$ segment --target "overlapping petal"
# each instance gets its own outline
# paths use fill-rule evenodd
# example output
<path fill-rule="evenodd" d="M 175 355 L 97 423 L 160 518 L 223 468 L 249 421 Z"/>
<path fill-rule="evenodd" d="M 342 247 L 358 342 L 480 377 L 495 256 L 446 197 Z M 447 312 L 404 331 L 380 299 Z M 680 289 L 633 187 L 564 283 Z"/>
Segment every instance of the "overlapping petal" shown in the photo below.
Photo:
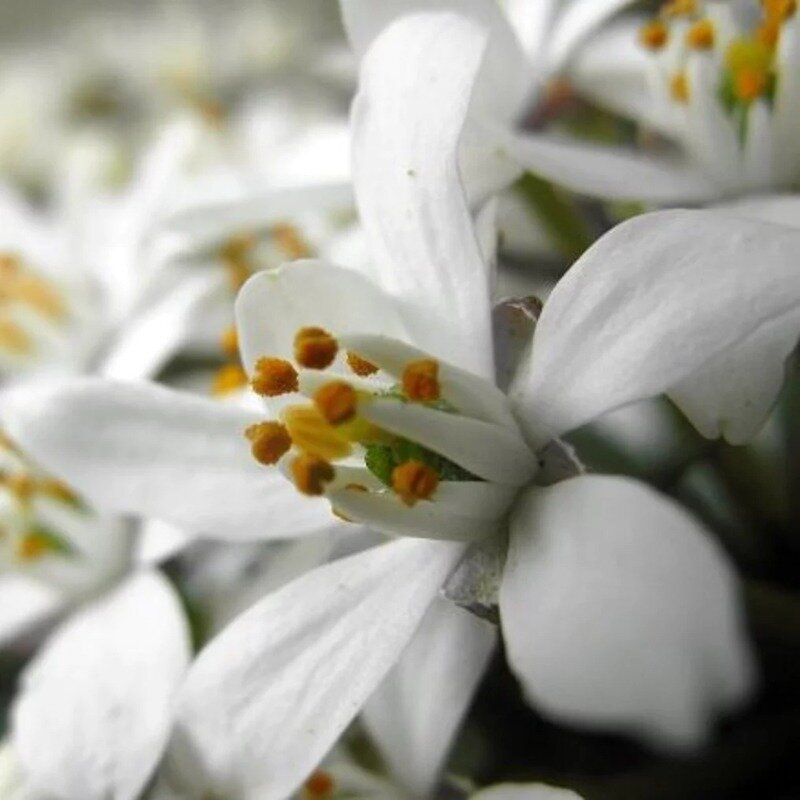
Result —
<path fill-rule="evenodd" d="M 416 630 L 440 586 L 463 550 L 455 544 L 404 540 L 383 545 L 314 570 L 260 601 L 237 619 L 202 652 L 190 672 L 177 707 L 177 726 L 168 756 L 171 771 L 192 786 L 246 800 L 281 800 L 306 778 L 380 683 Z"/>
<path fill-rule="evenodd" d="M 243 430 L 262 416 L 256 413 L 154 385 L 83 379 L 15 393 L 3 404 L 4 423 L 13 437 L 25 450 L 91 501 L 98 508 L 118 513 L 149 516 L 170 522 L 196 534 L 235 539 L 283 538 L 299 536 L 334 524 L 326 503 L 301 497 L 277 471 L 265 469 L 253 459 Z"/>
<path fill-rule="evenodd" d="M 584 254 L 551 294 L 538 323 L 531 357 L 523 362 L 510 392 L 533 442 L 542 441 L 634 401 L 677 389 L 685 410 L 703 431 L 713 434 L 719 431 L 736 442 L 759 427 L 775 394 L 783 364 L 800 335 L 800 273 L 795 266 L 800 239 L 795 229 L 731 216 L 717 211 L 670 211 L 640 216 L 613 229 Z M 758 375 L 769 379 L 769 387 L 753 387 L 745 376 Z"/>
<path fill-rule="evenodd" d="M 500 590 L 501 619 L 509 660 L 530 698 L 540 709 L 560 720 L 591 728 L 615 729 L 647 738 L 659 745 L 676 748 L 695 746 L 705 739 L 712 714 L 745 701 L 755 678 L 746 643 L 734 574 L 725 557 L 696 521 L 677 505 L 636 481 L 617 477 L 580 476 L 545 489 L 531 488 L 513 510 L 509 553 Z"/>
<path fill-rule="evenodd" d="M 173 696 L 185 672 L 190 656 L 187 628 L 178 598 L 167 582 L 157 573 L 144 572 L 129 579 L 112 593 L 84 609 L 65 622 L 24 674 L 22 689 L 13 713 L 13 743 L 31 789 L 44 797 L 133 800 L 139 796 L 160 756 L 169 732 Z"/>
<path fill-rule="evenodd" d="M 365 707 L 364 716 L 366 724 L 397 780 L 419 797 L 428 797 L 435 786 L 445 757 L 493 650 L 496 639 L 492 626 L 444 600 L 437 600 L 432 604 L 421 625 L 405 652 Z"/>

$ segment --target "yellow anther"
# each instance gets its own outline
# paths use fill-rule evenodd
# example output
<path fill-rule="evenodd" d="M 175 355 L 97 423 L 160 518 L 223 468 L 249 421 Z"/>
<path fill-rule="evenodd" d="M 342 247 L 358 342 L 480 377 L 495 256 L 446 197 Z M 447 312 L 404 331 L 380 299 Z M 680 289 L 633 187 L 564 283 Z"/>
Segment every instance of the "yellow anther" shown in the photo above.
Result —
<path fill-rule="evenodd" d="M 326 484 L 330 483 L 335 478 L 335 471 L 332 465 L 324 459 L 308 454 L 302 454 L 293 460 L 291 464 L 291 470 L 295 485 L 301 493 L 313 496 L 318 496 L 324 494 Z"/>
<path fill-rule="evenodd" d="M 734 92 L 737 98 L 746 103 L 754 100 L 765 92 L 768 85 L 767 75 L 760 71 L 754 69 L 743 67 L 734 75 Z"/>
<path fill-rule="evenodd" d="M 260 463 L 267 465 L 274 465 L 291 447 L 292 441 L 286 426 L 274 421 L 266 421 L 249 426 L 245 431 L 245 435 L 251 443 L 251 451 L 255 459 Z"/>
<path fill-rule="evenodd" d="M 352 372 L 361 377 L 366 377 L 376 373 L 378 371 L 378 367 L 372 363 L 349 350 L 346 354 L 346 361 L 348 366 Z"/>
<path fill-rule="evenodd" d="M 677 102 L 683 104 L 689 103 L 690 93 L 688 78 L 684 72 L 679 72 L 674 75 L 670 82 L 670 96 Z"/>
<path fill-rule="evenodd" d="M 408 506 L 413 506 L 420 500 L 428 500 L 435 492 L 439 483 L 438 475 L 432 468 L 420 461 L 410 460 L 394 468 L 392 475 L 392 488 L 398 495 L 403 503 Z"/>
<path fill-rule="evenodd" d="M 797 9 L 797 5 L 796 0 L 761 0 L 762 8 L 767 19 L 769 20 L 773 19 L 780 22 L 787 20 L 795 14 Z"/>
<path fill-rule="evenodd" d="M 338 351 L 338 343 L 332 335 L 320 327 L 304 327 L 297 332 L 294 342 L 294 349 L 295 359 L 301 366 L 312 369 L 326 369 L 334 360 Z"/>
<path fill-rule="evenodd" d="M 668 18 L 684 16 L 690 16 L 698 12 L 698 5 L 697 0 L 670 0 L 662 5 L 660 13 L 664 18 Z"/>
<path fill-rule="evenodd" d="M 25 503 L 29 501 L 33 495 L 36 489 L 36 482 L 34 478 L 28 474 L 23 472 L 9 474 L 3 478 L 3 483 L 6 487 L 20 502 Z"/>
<path fill-rule="evenodd" d="M 47 478 L 39 481 L 38 490 L 54 499 L 67 503 L 73 504 L 78 502 L 78 498 L 70 487 L 60 481 L 51 478 Z"/>
<path fill-rule="evenodd" d="M 223 396 L 242 389 L 248 385 L 248 376 L 239 364 L 227 364 L 218 369 L 214 375 L 212 380 L 211 393 L 215 396 Z"/>
<path fill-rule="evenodd" d="M 423 402 L 439 400 L 441 394 L 440 385 L 438 380 L 439 364 L 435 359 L 423 359 L 409 363 L 403 371 L 402 380 L 403 392 L 409 400 Z"/>
<path fill-rule="evenodd" d="M 61 319 L 64 315 L 65 311 L 63 303 L 56 290 L 46 280 L 31 274 L 20 274 L 2 291 L 7 291 L 9 299 L 29 306 L 45 317 L 56 320 Z"/>
<path fill-rule="evenodd" d="M 298 374 L 292 364 L 287 360 L 269 357 L 262 357 L 255 363 L 255 369 L 250 382 L 253 391 L 262 396 L 271 397 L 298 391 Z"/>
<path fill-rule="evenodd" d="M 299 450 L 322 459 L 333 461 L 348 456 L 352 451 L 352 447 L 348 439 L 329 423 L 316 407 L 312 405 L 295 405 L 283 410 L 282 417 L 292 440 Z"/>
<path fill-rule="evenodd" d="M 287 256 L 291 259 L 307 258 L 313 254 L 313 250 L 296 227 L 287 223 L 278 223 L 270 227 L 270 234 L 276 246 Z"/>
<path fill-rule="evenodd" d="M 703 19 L 694 23 L 688 30 L 685 37 L 686 45 L 690 48 L 697 50 L 709 50 L 713 48 L 715 40 L 715 32 L 714 27 L 711 21 L 707 19 Z"/>
<path fill-rule="evenodd" d="M 32 531 L 19 538 L 15 544 L 15 554 L 20 561 L 29 562 L 37 560 L 44 556 L 53 547 L 47 537 L 35 531 Z"/>
<path fill-rule="evenodd" d="M 219 250 L 219 256 L 228 271 L 230 283 L 233 290 L 237 291 L 251 275 L 250 255 L 258 243 L 257 237 L 249 233 L 244 233 L 230 238 Z"/>
<path fill-rule="evenodd" d="M 356 413 L 358 400 L 356 392 L 346 381 L 334 381 L 321 387 L 313 394 L 313 401 L 324 418 L 332 425 L 337 425 L 353 419 Z"/>
<path fill-rule="evenodd" d="M 27 333 L 16 323 L 10 320 L 4 319 L 0 319 L 0 350 L 4 350 L 15 355 L 22 355 L 31 353 L 33 350 L 33 342 Z"/>
<path fill-rule="evenodd" d="M 303 787 L 303 800 L 327 800 L 332 797 L 335 787 L 335 782 L 332 776 L 327 772 L 319 770 L 311 775 L 305 783 Z"/>
<path fill-rule="evenodd" d="M 754 32 L 754 36 L 757 42 L 773 51 L 776 46 L 780 35 L 780 21 L 772 19 L 768 19 L 759 26 Z"/>
<path fill-rule="evenodd" d="M 732 78 L 732 85 L 735 96 L 742 102 L 750 102 L 766 92 L 769 86 L 770 74 L 772 63 L 772 50 L 768 45 L 761 41 L 754 39 L 738 39 L 731 43 L 726 52 L 725 59 Z"/>
<path fill-rule="evenodd" d="M 235 326 L 231 325 L 224 329 L 219 340 L 222 351 L 228 356 L 235 359 L 239 353 L 239 349 L 238 334 Z"/>
<path fill-rule="evenodd" d="M 662 49 L 667 43 L 669 36 L 669 32 L 667 27 L 661 20 L 652 20 L 645 24 L 639 31 L 639 40 L 642 45 L 649 50 L 656 51 Z"/>

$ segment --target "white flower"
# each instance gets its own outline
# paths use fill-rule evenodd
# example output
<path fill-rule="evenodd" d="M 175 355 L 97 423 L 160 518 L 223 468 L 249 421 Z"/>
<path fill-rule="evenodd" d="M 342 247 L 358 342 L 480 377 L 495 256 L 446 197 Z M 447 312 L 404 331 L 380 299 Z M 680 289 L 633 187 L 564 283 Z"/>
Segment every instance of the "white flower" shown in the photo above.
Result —
<path fill-rule="evenodd" d="M 539 448 L 561 433 L 638 399 L 678 390 L 686 396 L 708 376 L 708 364 L 735 354 L 742 340 L 799 305 L 780 288 L 798 234 L 740 220 L 737 231 L 712 212 L 668 212 L 639 218 L 613 231 L 594 246 L 552 292 L 507 396 L 494 386 L 488 274 L 458 178 L 457 147 L 485 37 L 480 27 L 448 14 L 408 19 L 415 36 L 386 34 L 377 59 L 402 51 L 411 67 L 403 73 L 410 105 L 365 86 L 356 107 L 356 193 L 378 281 L 320 262 L 297 263 L 252 278 L 241 294 L 238 311 L 245 364 L 264 356 L 293 359 L 295 334 L 304 327 L 325 329 L 300 335 L 300 362 L 335 354 L 330 371 L 300 370 L 297 387 L 314 396 L 322 386 L 340 381 L 356 386 L 356 418 L 331 427 L 311 404 L 302 412 L 282 410 L 294 453 L 284 460 L 303 488 L 322 491 L 347 516 L 396 533 L 458 541 L 400 539 L 319 568 L 260 601 L 231 624 L 197 660 L 181 693 L 171 751 L 192 765 L 202 786 L 236 797 L 281 798 L 304 779 L 395 664 L 464 551 L 464 542 L 507 532 L 511 541 L 500 593 L 500 615 L 509 658 L 527 693 L 546 713 L 581 724 L 633 732 L 670 746 L 687 746 L 703 738 L 712 714 L 742 701 L 753 680 L 731 570 L 697 523 L 671 502 L 629 479 L 582 476 L 547 487 L 532 485 Z M 193 516 L 268 534 L 301 534 L 303 505 L 322 524 L 326 505 L 321 498 L 289 499 L 275 471 L 249 463 L 236 440 L 257 417 L 155 388 L 80 382 L 42 394 L 18 417 L 16 435 L 103 506 L 187 522 Z M 423 480 L 372 470 L 363 461 L 369 431 L 386 444 L 421 455 Z M 730 297 L 756 283 L 749 268 L 756 256 L 775 291 L 732 318 Z M 355 379 L 345 365 L 347 348 L 361 373 L 367 361 L 381 370 L 375 378 Z M 744 405 L 735 421 L 749 427 L 765 410 Z M 261 441 L 258 427 L 251 433 L 262 460 L 281 439 Z M 408 402 L 427 381 L 438 402 Z M 700 403 L 688 413 L 717 420 L 718 407 Z M 711 400 L 730 402 L 740 395 L 704 391 Z M 411 377 L 404 398 L 386 388 Z M 702 268 L 707 279 L 701 284 L 686 278 Z"/>

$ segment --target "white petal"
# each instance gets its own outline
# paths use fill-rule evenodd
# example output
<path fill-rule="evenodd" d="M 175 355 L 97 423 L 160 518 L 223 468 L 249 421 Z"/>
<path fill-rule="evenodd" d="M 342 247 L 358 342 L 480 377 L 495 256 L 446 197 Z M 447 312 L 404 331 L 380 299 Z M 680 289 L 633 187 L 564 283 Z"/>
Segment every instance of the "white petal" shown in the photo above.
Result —
<path fill-rule="evenodd" d="M 509 784 L 501 784 L 484 789 L 470 796 L 469 800 L 582 800 L 581 796 L 571 790 L 553 787 L 542 784 Z"/>
<path fill-rule="evenodd" d="M 628 149 L 582 142 L 576 139 L 535 134 L 512 134 L 495 127 L 491 134 L 513 159 L 532 172 L 576 192 L 611 200 L 635 200 L 659 203 L 698 201 L 718 196 L 719 190 L 688 164 L 672 159 L 644 154 Z"/>
<path fill-rule="evenodd" d="M 301 327 L 312 326 L 323 327 L 335 336 L 356 332 L 382 333 L 402 339 L 406 338 L 405 327 L 400 319 L 394 300 L 371 282 L 355 272 L 314 260 L 304 260 L 287 264 L 274 272 L 261 272 L 250 278 L 240 292 L 236 302 L 237 325 L 243 362 L 247 369 L 251 369 L 259 357 L 266 355 L 293 359 L 293 343 L 295 335 Z"/>
<path fill-rule="evenodd" d="M 127 323 L 120 332 L 110 351 L 98 369 L 98 373 L 108 377 L 120 379 L 140 379 L 154 376 L 188 339 L 209 300 L 225 288 L 225 276 L 220 272 L 193 275 L 182 281 Z"/>
<path fill-rule="evenodd" d="M 469 19 L 455 15 L 430 13 L 401 18 L 376 39 L 362 63 L 360 90 L 353 104 L 354 178 L 357 204 L 382 286 L 402 299 L 404 311 L 418 342 L 433 354 L 486 377 L 492 377 L 488 265 L 483 260 L 458 170 L 458 144 L 487 41 L 487 32 Z"/>
<path fill-rule="evenodd" d="M 560 68 L 569 58 L 573 52 L 590 33 L 610 17 L 628 5 L 632 4 L 634 0 L 572 0 L 559 17 L 552 36 L 548 42 L 548 67 L 553 70 Z"/>
<path fill-rule="evenodd" d="M 635 734 L 667 747 L 691 747 L 703 741 L 713 714 L 736 706 L 746 699 L 753 683 L 753 669 L 745 637 L 734 573 L 724 555 L 695 520 L 677 505 L 641 484 L 625 478 L 581 476 L 545 489 L 534 488 L 524 495 L 512 513 L 510 547 L 500 594 L 501 617 L 509 658 L 531 701 L 548 714 L 574 724 Z"/>
<path fill-rule="evenodd" d="M 4 407 L 5 422 L 11 435 L 25 450 L 86 497 L 99 509 L 162 519 L 197 534 L 234 539 L 283 538 L 302 535 L 328 526 L 332 521 L 326 502 L 301 496 L 275 469 L 261 466 L 253 458 L 243 430 L 263 415 L 153 385 L 84 379 L 17 393 Z"/>
<path fill-rule="evenodd" d="M 777 377 L 800 332 L 800 277 L 796 260 L 800 239 L 795 229 L 733 217 L 716 211 L 671 211 L 641 216 L 615 228 L 588 250 L 553 290 L 538 321 L 532 358 L 521 366 L 511 393 L 534 441 L 569 430 L 618 407 L 679 388 L 684 399 L 695 384 L 704 402 L 704 418 L 697 422 L 710 431 L 712 417 L 724 431 L 752 431 L 758 427 L 773 396 Z M 747 376 L 770 377 L 770 395 L 747 386 Z M 692 403 L 685 403 L 687 413 L 693 414 Z M 734 368 L 721 372 L 722 363 Z"/>
<path fill-rule="evenodd" d="M 159 758 L 168 735 L 173 697 L 184 674 L 190 655 L 187 629 L 180 604 L 170 585 L 156 573 L 143 573 L 129 580 L 108 596 L 77 613 L 62 626 L 25 673 L 13 717 L 13 743 L 32 788 L 46 796 L 102 800 L 111 797 L 121 800 L 137 798 Z"/>
<path fill-rule="evenodd" d="M 477 79 L 472 99 L 472 107 L 474 111 L 496 118 L 509 119 L 518 112 L 529 87 L 530 80 L 521 43 L 496 2 L 484 0 L 382 0 L 378 4 L 372 0 L 342 0 L 340 4 L 348 38 L 358 58 L 362 60 L 376 38 L 399 18 L 426 12 L 431 20 L 436 12 L 455 11 L 462 19 L 474 21 L 487 31 L 489 38 L 486 56 Z"/>
<path fill-rule="evenodd" d="M 395 777 L 416 796 L 425 797 L 430 795 L 437 781 L 446 756 L 494 648 L 496 638 L 493 626 L 444 600 L 437 600 L 431 606 L 420 627 L 403 655 L 365 707 L 364 720 Z"/>
<path fill-rule="evenodd" d="M 360 408 L 360 416 L 388 431 L 421 443 L 478 476 L 487 480 L 512 485 L 521 485 L 530 480 L 536 470 L 536 459 L 517 430 L 411 403 L 401 403 L 391 400 L 377 400 Z"/>
<path fill-rule="evenodd" d="M 52 587 L 23 576 L 3 575 L 0 579 L 0 647 L 4 646 L 42 622 L 57 614 L 65 605 L 65 598 Z"/>
<path fill-rule="evenodd" d="M 262 600 L 238 618 L 201 653 L 190 673 L 179 700 L 177 729 L 170 749 L 171 768 L 194 786 L 201 784 L 209 791 L 246 800 L 281 800 L 305 779 L 381 681 L 415 631 L 438 589 L 462 552 L 458 545 L 400 540 L 333 563 L 313 571 Z"/>
<path fill-rule="evenodd" d="M 753 219 L 785 225 L 792 227 L 800 227 L 800 195 L 794 194 L 767 194 L 759 196 L 750 196 L 713 206 L 721 210 Z"/>

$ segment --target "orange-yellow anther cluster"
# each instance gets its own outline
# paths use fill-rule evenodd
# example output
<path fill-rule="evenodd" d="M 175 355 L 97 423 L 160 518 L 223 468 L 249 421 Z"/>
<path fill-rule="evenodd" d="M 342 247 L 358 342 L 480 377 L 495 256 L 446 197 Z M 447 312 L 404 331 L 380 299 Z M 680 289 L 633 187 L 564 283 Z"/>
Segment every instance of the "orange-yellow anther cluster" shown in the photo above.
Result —
<path fill-rule="evenodd" d="M 212 395 L 219 397 L 242 389 L 248 385 L 248 379 L 246 374 L 242 368 L 237 364 L 226 364 L 219 368 L 213 376 L 211 390 Z"/>
<path fill-rule="evenodd" d="M 276 223 L 270 227 L 270 234 L 275 244 L 288 258 L 293 259 L 307 258 L 313 254 L 313 250 L 309 244 L 303 237 L 299 230 L 295 226 L 288 223 Z"/>
<path fill-rule="evenodd" d="M 338 344 L 336 340 L 329 332 L 319 327 L 303 327 L 297 332 L 294 342 L 294 353 L 296 361 L 302 366 L 311 369 L 324 369 L 332 364 L 338 352 Z"/>
<path fill-rule="evenodd" d="M 319 496 L 325 493 L 325 486 L 335 478 L 335 470 L 329 462 L 319 457 L 305 453 L 296 457 L 291 464 L 291 471 L 294 482 L 297 488 L 301 493 L 311 496 Z"/>
<path fill-rule="evenodd" d="M 319 770 L 311 775 L 305 783 L 303 787 L 303 800 L 327 800 L 332 797 L 335 787 L 335 782 L 332 776 L 327 772 Z"/>
<path fill-rule="evenodd" d="M 315 404 L 324 418 L 332 425 L 336 425 L 352 420 L 356 413 L 358 400 L 355 390 L 346 381 L 333 381 L 322 386 L 314 393 L 313 398 Z"/>
<path fill-rule="evenodd" d="M 689 83 L 685 71 L 674 74 L 670 82 L 670 93 L 672 98 L 677 102 L 683 104 L 688 103 L 690 95 Z"/>
<path fill-rule="evenodd" d="M 652 20 L 643 25 L 639 32 L 639 40 L 642 45 L 649 50 L 656 51 L 662 49 L 667 43 L 669 36 L 668 26 L 663 22 L 659 20 Z"/>
<path fill-rule="evenodd" d="M 298 373 L 292 364 L 284 359 L 269 357 L 262 357 L 255 363 L 255 369 L 250 381 L 252 390 L 261 396 L 272 397 L 298 391 Z"/>
<path fill-rule="evenodd" d="M 219 340 L 220 346 L 224 354 L 231 358 L 237 358 L 239 351 L 239 347 L 238 334 L 235 326 L 232 325 L 225 328 L 221 334 Z"/>
<path fill-rule="evenodd" d="M 409 400 L 421 402 L 429 402 L 438 400 L 441 395 L 441 390 L 438 377 L 439 373 L 439 363 L 433 359 L 422 359 L 409 363 L 405 368 L 402 375 L 402 384 L 403 392 Z"/>
<path fill-rule="evenodd" d="M 272 465 L 278 462 L 291 448 L 292 442 L 290 435 L 286 427 L 280 423 L 273 421 L 266 421 L 252 425 L 246 429 L 245 434 L 250 441 L 252 454 L 257 461 L 266 465 Z"/>
<path fill-rule="evenodd" d="M 712 22 L 708 19 L 701 19 L 693 24 L 686 33 L 686 43 L 688 47 L 697 50 L 709 50 L 714 47 L 715 39 L 715 31 Z"/>
<path fill-rule="evenodd" d="M 372 363 L 356 354 L 349 350 L 346 354 L 346 363 L 353 373 L 361 377 L 367 377 L 374 374 L 378 371 L 378 367 Z"/>
<path fill-rule="evenodd" d="M 46 554 L 50 549 L 50 543 L 45 536 L 37 532 L 33 531 L 24 535 L 17 540 L 15 544 L 15 554 L 20 561 L 29 562 L 37 560 Z"/>
<path fill-rule="evenodd" d="M 392 487 L 405 505 L 413 506 L 420 500 L 430 499 L 437 489 L 439 481 L 437 473 L 429 466 L 420 461 L 414 460 L 409 460 L 398 466 L 392 471 Z"/>

